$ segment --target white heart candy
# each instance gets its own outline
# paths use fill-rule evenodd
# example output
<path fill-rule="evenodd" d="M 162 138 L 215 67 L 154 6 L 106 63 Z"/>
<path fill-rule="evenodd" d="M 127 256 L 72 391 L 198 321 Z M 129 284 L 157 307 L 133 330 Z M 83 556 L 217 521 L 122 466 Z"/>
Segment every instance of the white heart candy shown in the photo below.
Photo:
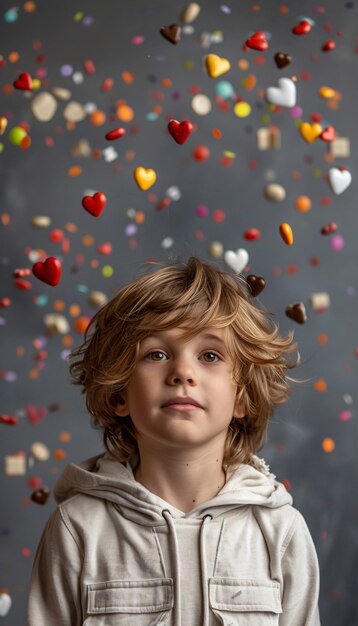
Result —
<path fill-rule="evenodd" d="M 348 170 L 344 170 L 342 171 L 337 168 L 331 168 L 328 174 L 329 182 L 334 193 L 338 195 L 344 192 L 348 188 L 351 183 L 352 177 Z"/>
<path fill-rule="evenodd" d="M 248 252 L 244 249 L 238 249 L 236 253 L 233 251 L 229 250 L 225 252 L 224 259 L 228 266 L 236 272 L 239 273 L 245 268 L 248 262 L 249 256 Z"/>
<path fill-rule="evenodd" d="M 271 103 L 278 106 L 293 107 L 296 103 L 296 88 L 295 84 L 290 78 L 282 78 L 278 79 L 278 83 L 279 87 L 270 87 L 266 89 L 266 99 Z"/>
<path fill-rule="evenodd" d="M 3 617 L 7 615 L 11 607 L 12 601 L 11 597 L 6 593 L 1 593 L 0 596 L 0 617 Z"/>

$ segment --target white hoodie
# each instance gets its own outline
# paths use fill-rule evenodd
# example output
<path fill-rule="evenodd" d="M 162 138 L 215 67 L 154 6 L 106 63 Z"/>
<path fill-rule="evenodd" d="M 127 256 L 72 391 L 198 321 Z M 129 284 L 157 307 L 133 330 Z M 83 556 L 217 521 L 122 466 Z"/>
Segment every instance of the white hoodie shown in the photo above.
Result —
<path fill-rule="evenodd" d="M 59 505 L 46 523 L 35 555 L 28 601 L 27 626 L 320 626 L 318 607 L 319 581 L 318 560 L 311 536 L 303 517 L 292 505 L 292 499 L 282 483 L 277 482 L 264 461 L 254 456 L 251 464 L 242 464 L 228 470 L 226 484 L 214 498 L 186 513 L 179 510 L 148 490 L 134 478 L 133 471 L 138 462 L 137 454 L 124 464 L 116 461 L 106 452 L 76 464 L 68 465 L 55 486 L 54 496 Z"/>

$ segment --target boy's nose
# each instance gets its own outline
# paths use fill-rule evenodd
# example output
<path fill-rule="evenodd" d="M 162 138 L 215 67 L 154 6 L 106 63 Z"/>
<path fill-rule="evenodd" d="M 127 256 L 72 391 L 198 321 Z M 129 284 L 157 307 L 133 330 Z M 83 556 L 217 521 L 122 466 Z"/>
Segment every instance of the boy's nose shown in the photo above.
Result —
<path fill-rule="evenodd" d="M 196 375 L 194 370 L 194 366 L 187 360 L 182 360 L 174 362 L 169 375 L 169 381 L 174 384 L 179 384 L 177 383 L 187 381 L 193 384 L 196 379 Z"/>

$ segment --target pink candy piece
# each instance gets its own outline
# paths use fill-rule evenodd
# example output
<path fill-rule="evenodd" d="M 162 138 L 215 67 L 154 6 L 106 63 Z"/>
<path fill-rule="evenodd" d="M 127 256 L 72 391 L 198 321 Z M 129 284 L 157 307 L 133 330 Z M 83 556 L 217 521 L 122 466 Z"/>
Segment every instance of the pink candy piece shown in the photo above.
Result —
<path fill-rule="evenodd" d="M 145 37 L 137 35 L 139 36 L 135 36 L 131 39 L 131 43 L 135 45 L 140 45 L 144 42 L 144 38 Z"/>
<path fill-rule="evenodd" d="M 339 251 L 344 247 L 345 243 L 345 242 L 343 237 L 339 235 L 335 235 L 335 236 L 331 238 L 330 243 L 331 248 L 335 251 Z"/>
<path fill-rule="evenodd" d="M 341 412 L 340 412 L 338 417 L 341 421 L 345 421 L 349 420 L 352 416 L 351 412 L 346 410 Z"/>
<path fill-rule="evenodd" d="M 197 216 L 201 217 L 205 217 L 207 216 L 209 212 L 208 208 L 204 205 L 198 205 L 196 208 L 196 212 Z"/>

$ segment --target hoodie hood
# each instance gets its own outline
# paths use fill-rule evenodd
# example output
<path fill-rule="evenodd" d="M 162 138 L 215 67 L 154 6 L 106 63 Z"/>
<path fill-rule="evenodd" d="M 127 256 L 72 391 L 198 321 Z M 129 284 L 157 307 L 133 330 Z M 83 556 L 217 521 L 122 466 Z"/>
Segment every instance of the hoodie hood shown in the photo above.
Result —
<path fill-rule="evenodd" d="M 150 491 L 135 479 L 133 472 L 138 463 L 139 458 L 137 453 L 125 462 L 120 462 L 106 452 L 77 463 L 72 463 L 67 466 L 55 485 L 54 496 L 58 504 L 78 494 L 85 494 L 112 502 L 119 508 L 124 517 L 140 524 L 149 525 L 162 524 L 163 520 L 162 512 L 163 508 L 169 511 L 172 517 L 200 518 L 206 513 L 210 513 L 212 517 L 217 517 L 234 508 L 249 505 L 255 505 L 273 508 L 277 508 L 287 504 L 292 504 L 292 498 L 282 483 L 277 482 L 264 460 L 254 455 L 250 464 L 239 464 L 228 469 L 225 484 L 219 493 L 213 498 L 186 513 L 181 511 Z"/>

